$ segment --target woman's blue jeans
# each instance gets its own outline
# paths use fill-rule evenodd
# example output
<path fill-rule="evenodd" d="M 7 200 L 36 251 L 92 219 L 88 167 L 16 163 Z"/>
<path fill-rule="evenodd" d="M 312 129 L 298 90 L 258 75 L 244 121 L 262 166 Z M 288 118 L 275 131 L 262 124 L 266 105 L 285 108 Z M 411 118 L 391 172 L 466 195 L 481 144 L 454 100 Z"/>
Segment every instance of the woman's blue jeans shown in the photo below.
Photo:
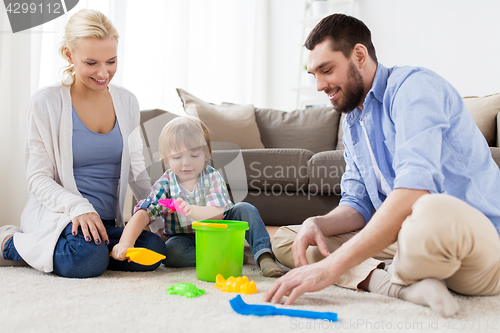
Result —
<path fill-rule="evenodd" d="M 235 205 L 225 213 L 224 220 L 245 221 L 249 223 L 249 229 L 245 233 L 245 238 L 250 246 L 251 252 L 256 262 L 258 262 L 258 258 L 264 253 L 268 253 L 272 254 L 270 238 L 268 233 L 257 209 L 251 204 L 244 202 L 240 202 Z M 192 234 L 177 234 L 169 237 L 165 244 L 167 251 L 167 257 L 164 261 L 165 265 L 171 267 L 196 267 L 196 259 L 195 236 Z"/>
<path fill-rule="evenodd" d="M 77 236 L 72 235 L 72 223 L 68 224 L 61 234 L 55 246 L 53 258 L 53 273 L 64 277 L 75 278 L 84 278 L 100 276 L 106 269 L 120 271 L 151 271 L 157 268 L 161 262 L 148 266 L 141 265 L 133 262 L 123 261 L 118 261 L 109 256 L 114 245 L 118 243 L 124 228 L 113 226 L 115 221 L 103 221 L 109 240 L 109 244 L 105 245 L 102 241 L 98 246 L 94 241 L 87 242 L 84 238 L 83 233 L 79 227 Z M 166 255 L 166 248 L 162 238 L 151 232 L 144 230 L 138 238 L 134 247 L 144 247 L 159 253 Z M 13 245 L 12 237 L 5 243 L 3 254 L 5 259 L 12 260 L 23 260 Z"/>

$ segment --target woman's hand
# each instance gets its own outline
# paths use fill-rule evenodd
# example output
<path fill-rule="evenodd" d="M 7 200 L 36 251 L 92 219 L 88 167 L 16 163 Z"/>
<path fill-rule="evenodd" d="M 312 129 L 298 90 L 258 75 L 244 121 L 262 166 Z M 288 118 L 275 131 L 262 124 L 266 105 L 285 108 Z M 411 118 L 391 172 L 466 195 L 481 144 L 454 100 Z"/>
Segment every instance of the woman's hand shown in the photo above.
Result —
<path fill-rule="evenodd" d="M 106 245 L 109 244 L 109 239 L 105 228 L 99 216 L 96 213 L 92 212 L 76 216 L 72 221 L 73 224 L 72 229 L 72 233 L 75 237 L 78 233 L 78 228 L 79 226 L 82 230 L 83 235 L 86 241 L 89 242 L 93 239 L 98 246 L 103 240 Z"/>
<path fill-rule="evenodd" d="M 122 261 L 128 258 L 125 257 L 125 256 L 128 249 L 133 247 L 133 245 L 126 244 L 122 242 L 120 242 L 114 246 L 112 250 L 112 257 L 117 260 Z M 130 258 L 128 261 L 130 262 Z"/>

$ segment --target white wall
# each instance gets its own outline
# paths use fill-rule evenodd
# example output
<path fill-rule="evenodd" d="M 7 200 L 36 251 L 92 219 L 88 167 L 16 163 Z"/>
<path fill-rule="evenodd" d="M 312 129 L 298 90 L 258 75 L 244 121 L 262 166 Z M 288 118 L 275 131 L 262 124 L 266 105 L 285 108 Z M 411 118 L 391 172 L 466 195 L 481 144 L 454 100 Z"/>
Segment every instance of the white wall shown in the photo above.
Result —
<path fill-rule="evenodd" d="M 438 73 L 454 85 L 462 96 L 480 96 L 500 92 L 500 67 L 498 60 L 500 56 L 500 1 L 496 0 L 354 0 L 353 14 L 350 5 L 335 5 L 335 1 L 330 0 L 331 13 L 338 11 L 350 14 L 362 20 L 370 28 L 377 53 L 378 60 L 387 67 L 409 65 L 427 67 Z M 299 60 L 298 45 L 303 44 L 300 20 L 303 14 L 303 0 L 271 0 L 274 17 L 271 25 L 272 29 L 271 80 L 271 94 L 267 106 L 285 110 L 295 109 L 295 93 L 293 88 L 297 86 Z"/>
<path fill-rule="evenodd" d="M 271 29 L 270 33 L 269 60 L 270 60 L 268 77 L 270 81 L 270 89 L 267 99 L 267 105 L 254 105 L 260 107 L 266 107 L 289 111 L 294 110 L 296 105 L 297 91 L 294 89 L 299 85 L 300 55 L 302 47 L 304 41 L 302 37 L 303 33 L 303 27 L 301 21 L 304 16 L 304 12 L 305 4 L 303 0 L 270 0 L 271 12 L 269 25 Z"/>
<path fill-rule="evenodd" d="M 364 21 L 371 30 L 379 61 L 386 66 L 416 65 L 430 68 L 452 83 L 462 95 L 483 95 L 500 92 L 500 66 L 498 60 L 500 56 L 500 1 L 496 0 L 356 0 L 355 16 Z"/>

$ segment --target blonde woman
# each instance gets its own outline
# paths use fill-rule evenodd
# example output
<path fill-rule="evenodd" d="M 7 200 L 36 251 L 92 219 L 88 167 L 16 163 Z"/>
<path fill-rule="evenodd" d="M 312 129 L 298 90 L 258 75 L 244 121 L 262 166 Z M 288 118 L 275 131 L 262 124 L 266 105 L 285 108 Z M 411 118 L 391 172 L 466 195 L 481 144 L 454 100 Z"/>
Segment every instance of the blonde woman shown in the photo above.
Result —
<path fill-rule="evenodd" d="M 69 80 L 40 90 L 31 98 L 28 106 L 25 151 L 26 175 L 30 198 L 22 214 L 20 229 L 14 226 L 7 226 L 0 228 L 3 258 L 7 260 L 23 260 L 32 267 L 45 272 L 52 272 L 60 276 L 81 278 L 99 276 L 107 269 L 118 270 L 153 270 L 161 264 L 145 266 L 125 261 L 117 261 L 109 257 L 111 249 L 119 240 L 124 226 L 122 214 L 126 190 L 128 183 L 137 198 L 142 199 L 149 194 L 150 180 L 145 171 L 141 140 L 137 129 L 140 117 L 138 102 L 133 94 L 123 88 L 109 84 L 117 70 L 117 53 L 118 33 L 108 18 L 100 12 L 93 10 L 81 10 L 72 16 L 67 24 L 64 40 L 59 52 L 70 63 L 66 72 Z M 136 247 L 146 247 L 163 254 L 167 253 L 161 237 L 144 230 L 136 242 Z"/>

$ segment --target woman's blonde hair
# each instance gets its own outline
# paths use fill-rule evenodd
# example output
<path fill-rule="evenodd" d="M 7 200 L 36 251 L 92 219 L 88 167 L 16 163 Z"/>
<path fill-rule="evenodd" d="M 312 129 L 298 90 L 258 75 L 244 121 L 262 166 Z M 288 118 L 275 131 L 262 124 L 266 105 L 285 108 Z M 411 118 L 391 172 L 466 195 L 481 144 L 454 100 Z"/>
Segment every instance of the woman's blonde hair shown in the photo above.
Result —
<path fill-rule="evenodd" d="M 104 39 L 110 37 L 114 38 L 118 41 L 119 35 L 116 29 L 110 20 L 102 13 L 96 10 L 90 9 L 83 9 L 72 15 L 66 26 L 64 38 L 59 49 L 59 52 L 65 60 L 69 60 L 65 53 L 65 46 L 70 52 L 74 52 L 82 38 L 93 38 Z M 66 74 L 71 78 L 70 82 L 66 84 L 66 78 L 63 78 L 63 84 L 70 85 L 74 82 L 74 66 L 70 63 L 64 71 L 63 76 Z"/>
<path fill-rule="evenodd" d="M 162 129 L 159 139 L 159 146 L 160 158 L 166 166 L 168 163 L 168 158 L 171 154 L 172 151 L 180 152 L 182 150 L 202 149 L 207 158 L 211 159 L 210 132 L 204 123 L 199 119 L 193 116 L 181 116 L 169 121 Z"/>

